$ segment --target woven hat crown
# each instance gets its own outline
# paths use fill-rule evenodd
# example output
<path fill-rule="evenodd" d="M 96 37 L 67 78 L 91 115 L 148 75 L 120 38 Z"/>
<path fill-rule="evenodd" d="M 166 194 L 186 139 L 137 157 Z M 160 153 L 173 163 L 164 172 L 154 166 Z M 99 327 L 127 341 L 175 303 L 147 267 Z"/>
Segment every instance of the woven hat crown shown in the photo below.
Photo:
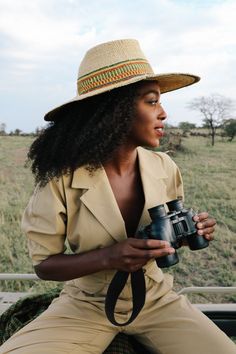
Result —
<path fill-rule="evenodd" d="M 97 46 L 89 50 L 82 61 L 79 69 L 78 76 L 77 87 L 79 96 L 92 91 L 106 87 L 110 85 L 114 85 L 118 86 L 118 84 L 136 77 L 140 80 L 140 76 L 152 75 L 154 73 L 139 45 L 138 41 L 133 39 L 128 39 L 124 40 L 120 40 L 108 42 Z"/>

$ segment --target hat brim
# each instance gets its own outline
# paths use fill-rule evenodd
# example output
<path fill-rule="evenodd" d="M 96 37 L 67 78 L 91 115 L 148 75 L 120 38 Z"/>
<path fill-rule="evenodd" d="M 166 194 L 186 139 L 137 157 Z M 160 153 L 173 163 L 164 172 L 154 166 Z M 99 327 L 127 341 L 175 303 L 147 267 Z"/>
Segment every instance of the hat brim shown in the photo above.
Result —
<path fill-rule="evenodd" d="M 156 80 L 160 87 L 161 94 L 179 89 L 193 84 L 199 81 L 200 77 L 192 74 L 182 73 L 168 73 L 166 74 L 160 74 L 156 75 L 154 74 L 142 75 L 133 77 L 129 77 L 127 80 L 123 80 L 118 82 L 112 82 L 112 84 L 106 86 L 89 92 L 82 95 L 77 95 L 72 99 L 57 107 L 51 110 L 45 114 L 44 119 L 46 121 L 54 121 L 58 119 L 64 109 L 66 109 L 68 105 L 105 92 L 140 81 L 147 80 Z"/>

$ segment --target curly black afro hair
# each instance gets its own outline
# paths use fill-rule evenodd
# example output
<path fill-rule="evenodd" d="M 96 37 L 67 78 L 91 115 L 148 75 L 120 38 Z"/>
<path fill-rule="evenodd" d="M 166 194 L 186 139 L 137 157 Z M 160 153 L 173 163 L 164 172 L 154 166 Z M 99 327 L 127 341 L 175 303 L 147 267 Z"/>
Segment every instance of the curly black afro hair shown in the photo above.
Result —
<path fill-rule="evenodd" d="M 77 102 L 72 103 L 62 109 L 59 117 L 56 121 L 52 122 L 45 128 L 31 145 L 28 155 L 28 161 L 31 162 L 31 169 L 35 177 L 35 182 L 43 186 L 51 179 L 73 171 L 81 166 L 85 166 L 91 171 L 99 168 L 102 164 L 110 159 L 115 151 L 125 140 L 129 133 L 134 118 L 135 100 L 137 93 L 138 84 L 129 85 Z"/>

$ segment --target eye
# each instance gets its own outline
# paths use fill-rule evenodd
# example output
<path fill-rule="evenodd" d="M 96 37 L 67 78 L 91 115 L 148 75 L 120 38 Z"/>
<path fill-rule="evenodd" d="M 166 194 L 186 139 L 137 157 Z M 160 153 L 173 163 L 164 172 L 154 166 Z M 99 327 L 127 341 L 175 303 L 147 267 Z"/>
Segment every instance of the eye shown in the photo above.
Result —
<path fill-rule="evenodd" d="M 158 101 L 160 100 L 151 100 L 147 102 L 151 105 L 153 105 L 160 104 L 161 106 L 161 102 Z"/>

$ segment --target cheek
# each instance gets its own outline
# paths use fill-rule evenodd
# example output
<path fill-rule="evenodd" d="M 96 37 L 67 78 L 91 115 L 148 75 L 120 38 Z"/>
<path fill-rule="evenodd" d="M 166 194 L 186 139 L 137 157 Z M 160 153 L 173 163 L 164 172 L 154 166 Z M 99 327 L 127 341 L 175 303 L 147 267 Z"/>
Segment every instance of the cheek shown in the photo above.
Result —
<path fill-rule="evenodd" d="M 153 124 L 154 120 L 153 115 L 152 116 L 151 112 L 147 112 L 144 110 L 142 110 L 140 109 L 136 116 L 136 118 L 134 122 L 138 125 L 143 127 L 147 127 Z"/>
<path fill-rule="evenodd" d="M 134 130 L 136 134 L 137 135 L 141 136 L 147 133 L 150 129 L 150 125 L 146 120 L 142 118 L 142 119 L 137 120 L 135 125 L 134 126 Z"/>
<path fill-rule="evenodd" d="M 133 122 L 133 132 L 135 135 L 140 137 L 145 135 L 147 136 L 154 127 L 155 118 L 155 114 L 150 108 L 148 109 L 141 104 L 139 106 L 138 104 L 135 114 L 135 118 Z"/>

